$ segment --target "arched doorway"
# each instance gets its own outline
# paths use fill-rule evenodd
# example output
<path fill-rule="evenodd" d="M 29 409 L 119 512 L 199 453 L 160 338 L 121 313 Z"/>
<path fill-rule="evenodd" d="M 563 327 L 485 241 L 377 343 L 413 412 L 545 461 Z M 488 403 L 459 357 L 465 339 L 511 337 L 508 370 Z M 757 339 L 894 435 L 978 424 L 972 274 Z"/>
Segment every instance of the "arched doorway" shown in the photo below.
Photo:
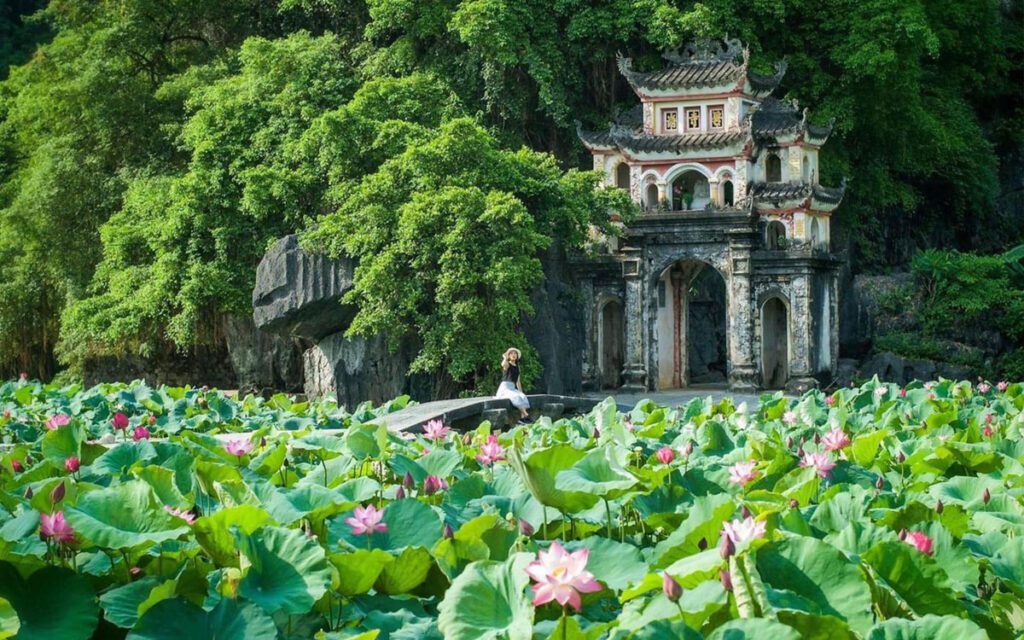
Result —
<path fill-rule="evenodd" d="M 823 247 L 824 243 L 820 224 L 816 216 L 811 219 L 810 232 L 812 248 L 819 249 Z"/>
<path fill-rule="evenodd" d="M 653 183 L 649 183 L 646 188 L 645 202 L 647 209 L 656 209 L 659 205 L 659 192 L 657 184 Z"/>
<path fill-rule="evenodd" d="M 765 302 L 762 308 L 761 326 L 762 330 L 761 343 L 762 359 L 762 384 L 767 389 L 779 389 L 784 387 L 789 377 L 788 371 L 789 345 L 788 312 L 784 301 L 778 297 L 772 297 Z"/>
<path fill-rule="evenodd" d="M 810 180 L 810 164 L 807 155 L 804 155 L 802 162 L 802 179 L 804 183 L 808 183 Z"/>
<path fill-rule="evenodd" d="M 629 191 L 630 189 L 630 170 L 629 165 L 623 162 L 617 166 L 615 174 L 615 180 L 616 186 L 624 190 Z"/>
<path fill-rule="evenodd" d="M 766 182 L 781 182 L 782 180 L 781 158 L 776 154 L 771 152 L 766 158 Z"/>
<path fill-rule="evenodd" d="M 727 382 L 727 366 L 726 282 L 718 271 L 704 262 L 683 259 L 666 269 L 657 282 L 656 300 L 655 339 L 657 346 L 657 389 L 685 387 L 692 384 Z"/>
<path fill-rule="evenodd" d="M 734 188 L 731 180 L 726 180 L 722 185 L 722 201 L 724 206 L 734 206 Z"/>
<path fill-rule="evenodd" d="M 706 177 L 698 171 L 688 170 L 676 177 L 671 184 L 671 203 L 673 211 L 698 210 L 704 209 L 710 202 L 710 186 Z"/>
<path fill-rule="evenodd" d="M 786 248 L 786 233 L 785 226 L 778 220 L 769 222 L 766 228 L 766 246 L 768 250 L 780 250 Z"/>
<path fill-rule="evenodd" d="M 599 326 L 598 344 L 600 373 L 600 389 L 615 389 L 621 387 L 621 373 L 624 361 L 624 319 L 622 306 L 618 300 L 610 300 L 601 307 Z"/>

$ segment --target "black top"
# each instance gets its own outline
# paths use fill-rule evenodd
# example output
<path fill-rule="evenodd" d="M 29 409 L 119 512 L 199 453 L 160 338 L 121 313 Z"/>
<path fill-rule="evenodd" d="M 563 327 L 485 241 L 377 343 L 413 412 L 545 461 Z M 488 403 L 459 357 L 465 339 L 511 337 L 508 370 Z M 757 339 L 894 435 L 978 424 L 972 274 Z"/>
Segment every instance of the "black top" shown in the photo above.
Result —
<path fill-rule="evenodd" d="M 507 381 L 512 383 L 516 385 L 520 376 L 519 368 L 517 364 L 510 364 L 507 369 L 504 370 L 502 380 L 503 382 Z"/>

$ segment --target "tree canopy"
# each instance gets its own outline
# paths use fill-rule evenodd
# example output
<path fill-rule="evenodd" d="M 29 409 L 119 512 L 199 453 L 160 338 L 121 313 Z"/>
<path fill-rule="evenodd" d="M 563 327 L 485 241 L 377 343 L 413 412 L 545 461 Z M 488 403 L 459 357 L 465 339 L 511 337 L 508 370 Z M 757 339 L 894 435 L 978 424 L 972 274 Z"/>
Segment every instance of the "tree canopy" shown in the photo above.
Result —
<path fill-rule="evenodd" d="M 996 251 L 1021 240 L 1020 224 L 996 204 L 1001 182 L 1024 142 L 1024 10 L 1020 1 L 978 0 L 707 0 L 700 2 L 662 0 L 359 0 L 339 4 L 314 0 L 248 0 L 226 3 L 191 0 L 21 0 L 0 3 L 0 262 L 0 369 L 47 375 L 96 353 L 164 353 L 216 339 L 219 317 L 248 313 L 254 266 L 269 242 L 287 232 L 307 232 L 306 243 L 361 259 L 354 300 L 361 308 L 352 331 L 414 335 L 423 347 L 414 365 L 473 385 L 482 352 L 499 340 L 514 341 L 517 315 L 527 311 L 526 292 L 538 276 L 537 250 L 557 239 L 572 247 L 614 194 L 594 194 L 594 176 L 571 168 L 588 166 L 571 124 L 575 118 L 597 126 L 637 101 L 615 68 L 616 51 L 633 57 L 641 68 L 659 65 L 659 53 L 696 37 L 738 36 L 750 47 L 755 67 L 786 58 L 790 68 L 777 95 L 798 99 L 818 122 L 836 118 L 836 130 L 822 157 L 823 182 L 851 181 L 835 225 L 857 270 L 908 264 L 914 249 L 931 246 Z M 493 305 L 495 326 L 477 323 L 483 305 Z"/>

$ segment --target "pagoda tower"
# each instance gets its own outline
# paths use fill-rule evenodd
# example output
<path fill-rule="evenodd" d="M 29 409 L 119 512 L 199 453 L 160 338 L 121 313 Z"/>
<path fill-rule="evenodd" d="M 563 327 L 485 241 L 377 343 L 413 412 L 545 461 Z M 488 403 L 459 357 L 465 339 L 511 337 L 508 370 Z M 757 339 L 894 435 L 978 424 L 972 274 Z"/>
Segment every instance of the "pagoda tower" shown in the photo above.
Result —
<path fill-rule="evenodd" d="M 833 127 L 810 124 L 806 107 L 772 97 L 787 68 L 780 62 L 771 76 L 752 73 L 748 50 L 735 40 L 696 42 L 681 52 L 666 54 L 667 65 L 658 71 L 638 72 L 628 58 L 618 57 L 618 68 L 641 102 L 623 113 L 604 131 L 585 131 L 577 122 L 578 136 L 593 156 L 593 168 L 604 174 L 606 186 L 626 189 L 643 212 L 603 254 L 579 262 L 588 302 L 584 381 L 593 388 L 674 389 L 704 382 L 723 382 L 735 389 L 764 388 L 804 389 L 829 380 L 837 359 L 837 260 L 830 251 L 831 215 L 842 199 L 846 184 L 832 189 L 818 184 L 819 153 Z"/>

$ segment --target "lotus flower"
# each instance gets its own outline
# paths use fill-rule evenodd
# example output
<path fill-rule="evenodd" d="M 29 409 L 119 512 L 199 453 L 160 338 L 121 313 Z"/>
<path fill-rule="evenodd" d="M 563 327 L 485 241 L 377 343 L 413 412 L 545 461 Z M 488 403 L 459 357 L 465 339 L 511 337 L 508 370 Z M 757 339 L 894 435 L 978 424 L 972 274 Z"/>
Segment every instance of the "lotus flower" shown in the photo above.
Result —
<path fill-rule="evenodd" d="M 675 453 L 671 447 L 666 446 L 661 448 L 656 452 L 656 456 L 659 462 L 664 465 L 669 465 L 675 458 Z"/>
<path fill-rule="evenodd" d="M 990 424 L 994 421 L 994 417 L 993 414 L 986 414 L 985 419 L 986 424 Z"/>
<path fill-rule="evenodd" d="M 59 543 L 70 543 L 74 541 L 74 530 L 65 519 L 62 511 L 57 511 L 52 514 L 40 513 L 40 532 L 42 540 L 51 539 Z"/>
<path fill-rule="evenodd" d="M 800 467 L 813 467 L 819 476 L 823 478 L 829 477 L 833 468 L 836 466 L 829 455 L 823 452 L 807 452 L 804 456 L 800 463 Z"/>
<path fill-rule="evenodd" d="M 12 468 L 13 472 L 18 473 L 22 472 L 24 467 L 20 461 L 16 459 L 12 459 L 10 463 Z"/>
<path fill-rule="evenodd" d="M 45 427 L 50 430 L 55 430 L 70 423 L 71 419 L 69 415 L 62 413 L 60 413 L 53 416 L 44 423 Z"/>
<path fill-rule="evenodd" d="M 537 583 L 532 586 L 535 593 L 533 604 L 538 606 L 553 600 L 563 606 L 570 605 L 578 611 L 581 607 L 580 593 L 598 592 L 602 587 L 586 569 L 589 551 L 585 548 L 569 553 L 555 540 L 548 550 L 539 551 L 537 559 L 526 567 L 526 572 Z"/>
<path fill-rule="evenodd" d="M 224 448 L 229 454 L 241 457 L 249 453 L 253 448 L 253 442 L 248 438 L 242 437 L 229 440 L 225 443 Z"/>
<path fill-rule="evenodd" d="M 175 508 L 165 505 L 164 510 L 171 515 L 186 521 L 190 526 L 194 523 L 197 517 L 190 511 L 185 509 Z"/>
<path fill-rule="evenodd" d="M 983 382 L 977 385 L 978 391 L 982 394 L 988 394 L 992 387 L 987 383 Z"/>
<path fill-rule="evenodd" d="M 914 546 L 917 550 L 926 555 L 931 555 L 932 553 L 934 541 L 922 532 L 915 531 L 913 532 L 908 532 L 905 539 L 906 542 Z"/>
<path fill-rule="evenodd" d="M 731 483 L 739 484 L 742 487 L 754 480 L 759 476 L 759 472 L 755 469 L 756 461 L 750 460 L 736 463 L 729 468 L 730 480 Z"/>
<path fill-rule="evenodd" d="M 668 599 L 673 602 L 677 602 L 682 595 L 682 587 L 678 582 L 667 573 L 663 573 L 663 577 L 662 582 L 663 592 Z"/>
<path fill-rule="evenodd" d="M 680 456 L 684 458 L 688 458 L 693 452 L 694 448 L 693 441 L 686 441 L 688 442 L 679 449 Z"/>
<path fill-rule="evenodd" d="M 395 496 L 395 500 L 402 500 L 406 498 L 406 494 L 405 489 L 401 486 L 399 486 L 396 491 Z"/>
<path fill-rule="evenodd" d="M 152 414 L 148 416 L 147 420 L 150 425 L 156 424 L 157 420 L 156 416 Z"/>
<path fill-rule="evenodd" d="M 121 412 L 116 412 L 111 421 L 114 428 L 118 430 L 122 430 L 126 429 L 129 425 L 129 419 L 127 415 Z"/>
<path fill-rule="evenodd" d="M 449 485 L 445 480 L 433 475 L 428 475 L 425 479 L 423 485 L 423 492 L 427 495 L 431 495 L 443 489 L 447 489 Z"/>
<path fill-rule="evenodd" d="M 839 450 L 851 444 L 851 441 L 845 431 L 839 428 L 835 428 L 828 432 L 824 437 L 822 441 L 826 450 L 831 451 Z"/>
<path fill-rule="evenodd" d="M 359 505 L 355 508 L 353 517 L 346 518 L 344 521 L 352 527 L 352 532 L 356 535 L 371 535 L 375 532 L 387 532 L 388 529 L 386 524 L 380 522 L 383 516 L 383 510 L 378 510 L 371 504 L 364 508 Z"/>
<path fill-rule="evenodd" d="M 834 396 L 829 395 L 825 399 L 825 404 L 830 407 L 834 405 L 836 401 Z"/>
<path fill-rule="evenodd" d="M 983 435 L 986 437 L 991 437 L 994 433 L 994 431 L 991 426 L 986 426 L 983 430 Z"/>
<path fill-rule="evenodd" d="M 724 589 L 728 592 L 733 592 L 733 585 L 731 579 L 731 575 L 728 571 L 724 570 L 720 570 L 720 581 Z"/>
<path fill-rule="evenodd" d="M 888 390 L 885 386 L 881 386 L 874 389 L 874 394 L 877 398 L 881 398 L 887 395 Z"/>
<path fill-rule="evenodd" d="M 440 419 L 435 419 L 428 422 L 427 423 L 424 428 L 424 434 L 426 438 L 436 441 L 442 440 L 448 436 L 450 429 L 448 426 L 444 425 Z"/>
<path fill-rule="evenodd" d="M 488 436 L 486 443 L 481 446 L 480 454 L 475 457 L 481 464 L 488 465 L 505 459 L 503 455 L 504 449 L 498 442 L 496 436 L 492 434 Z"/>
<path fill-rule="evenodd" d="M 904 398 L 906 397 L 907 393 L 906 389 L 905 388 L 901 388 L 899 392 L 899 397 Z"/>
<path fill-rule="evenodd" d="M 65 459 L 64 464 L 65 469 L 70 473 L 75 473 L 79 471 L 80 467 L 80 461 L 78 457 L 72 456 Z"/>
<path fill-rule="evenodd" d="M 735 519 L 730 522 L 723 523 L 722 533 L 730 539 L 736 545 L 746 541 L 758 538 L 764 538 L 766 531 L 766 523 L 763 521 L 758 521 L 749 516 L 741 520 Z"/>
<path fill-rule="evenodd" d="M 4 419 L 8 419 L 11 417 L 11 413 L 10 410 L 5 409 L 3 412 L 3 417 Z"/>
<path fill-rule="evenodd" d="M 134 429 L 132 437 L 133 437 L 133 440 L 137 442 L 142 440 L 146 440 L 150 438 L 150 433 L 149 429 L 143 426 L 139 426 Z"/>
<path fill-rule="evenodd" d="M 26 372 L 21 372 L 19 376 L 20 380 L 24 382 L 28 380 L 29 374 Z"/>
<path fill-rule="evenodd" d="M 1001 381 L 997 383 L 997 390 L 1002 393 L 1006 391 L 1008 387 L 1008 383 L 1005 381 Z"/>
<path fill-rule="evenodd" d="M 784 414 L 782 419 L 785 424 L 790 425 L 794 425 L 797 421 L 797 417 L 795 412 L 791 411 L 786 411 Z"/>
<path fill-rule="evenodd" d="M 530 537 L 534 534 L 535 530 L 533 526 L 526 520 L 521 518 L 518 524 L 519 533 L 525 537 Z"/>

